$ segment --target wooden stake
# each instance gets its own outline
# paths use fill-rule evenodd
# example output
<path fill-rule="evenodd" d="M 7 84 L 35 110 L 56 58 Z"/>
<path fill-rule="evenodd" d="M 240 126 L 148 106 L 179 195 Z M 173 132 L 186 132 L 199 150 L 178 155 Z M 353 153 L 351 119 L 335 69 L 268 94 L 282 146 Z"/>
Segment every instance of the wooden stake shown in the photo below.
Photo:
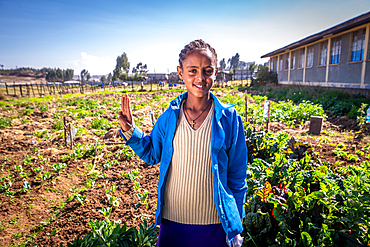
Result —
<path fill-rule="evenodd" d="M 7 95 L 9 95 L 8 88 L 7 82 L 6 84 L 5 82 Z"/>
<path fill-rule="evenodd" d="M 247 94 L 247 90 L 245 90 L 245 109 L 246 123 L 248 123 L 248 109 Z"/>
<path fill-rule="evenodd" d="M 31 82 L 31 89 L 33 93 L 34 98 L 35 97 L 34 88 L 33 89 L 33 84 Z"/>
<path fill-rule="evenodd" d="M 73 143 L 72 130 L 72 126 L 69 122 L 69 130 L 70 138 L 71 146 L 71 150 L 73 150 Z"/>
<path fill-rule="evenodd" d="M 64 130 L 64 137 L 65 145 L 67 148 L 67 136 L 66 121 L 65 116 L 63 116 Z"/>
<path fill-rule="evenodd" d="M 267 131 L 269 129 L 269 125 L 270 111 L 270 105 L 271 105 L 269 102 L 268 107 L 268 113 L 266 125 L 266 126 Z"/>
<path fill-rule="evenodd" d="M 29 98 L 30 96 L 30 88 L 28 84 L 29 83 L 26 83 L 27 95 Z"/>

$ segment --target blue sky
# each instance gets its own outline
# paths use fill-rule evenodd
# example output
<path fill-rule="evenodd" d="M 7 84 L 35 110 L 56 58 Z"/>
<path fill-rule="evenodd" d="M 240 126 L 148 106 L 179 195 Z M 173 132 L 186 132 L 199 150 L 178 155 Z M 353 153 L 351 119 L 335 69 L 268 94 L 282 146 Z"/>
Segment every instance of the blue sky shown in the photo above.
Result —
<path fill-rule="evenodd" d="M 183 46 L 195 39 L 201 38 L 215 48 L 219 59 L 229 59 L 238 52 L 242 61 L 262 63 L 268 60 L 260 59 L 262 55 L 310 35 L 362 14 L 370 11 L 370 0 L 312 0 L 308 1 L 274 0 L 257 1 L 243 0 L 222 1 L 216 0 L 158 1 L 149 0 L 135 1 L 118 0 L 94 1 L 66 0 L 62 1 L 26 0 L 0 0 L 0 63 L 7 69 L 18 67 L 30 67 L 37 68 L 48 67 L 65 69 L 72 68 L 78 75 L 82 69 L 86 69 L 93 75 L 103 75 L 113 71 L 117 57 L 125 51 L 132 67 L 141 62 L 148 65 L 149 72 L 165 73 L 175 71 L 178 63 L 178 55 Z"/>

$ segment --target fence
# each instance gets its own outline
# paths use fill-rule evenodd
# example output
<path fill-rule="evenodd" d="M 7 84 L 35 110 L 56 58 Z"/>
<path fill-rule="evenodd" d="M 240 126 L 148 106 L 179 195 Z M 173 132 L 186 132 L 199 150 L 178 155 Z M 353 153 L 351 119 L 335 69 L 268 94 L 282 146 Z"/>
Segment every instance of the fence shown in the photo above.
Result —
<path fill-rule="evenodd" d="M 144 81 L 142 86 L 140 81 L 131 81 L 123 83 L 118 81 L 106 82 L 102 83 L 102 82 L 97 83 L 73 81 L 65 82 L 58 82 L 36 83 L 21 83 L 17 82 L 9 83 L 4 83 L 1 85 L 5 84 L 6 92 L 6 96 L 21 97 L 40 97 L 48 95 L 59 94 L 66 94 L 83 93 L 94 92 L 109 89 L 110 90 L 115 90 L 120 89 L 130 91 L 150 91 L 157 90 L 157 91 L 165 89 L 165 85 L 164 83 L 160 85 L 158 80 L 154 80 L 149 82 Z M 169 90 L 170 89 L 174 88 L 181 89 L 186 87 L 180 83 L 175 83 L 171 81 L 166 81 Z"/>
<path fill-rule="evenodd" d="M 134 90 L 134 85 L 125 85 L 121 83 L 110 82 L 100 83 L 89 83 L 76 81 L 72 83 L 70 82 L 66 83 L 62 82 L 34 83 L 15 83 L 17 82 L 9 83 L 5 83 L 6 93 L 7 96 L 20 97 L 31 97 L 29 96 L 39 97 L 56 94 L 67 94 L 82 93 L 95 92 L 101 90 L 105 90 L 108 88 L 118 88 L 127 89 L 132 88 L 130 89 Z"/>

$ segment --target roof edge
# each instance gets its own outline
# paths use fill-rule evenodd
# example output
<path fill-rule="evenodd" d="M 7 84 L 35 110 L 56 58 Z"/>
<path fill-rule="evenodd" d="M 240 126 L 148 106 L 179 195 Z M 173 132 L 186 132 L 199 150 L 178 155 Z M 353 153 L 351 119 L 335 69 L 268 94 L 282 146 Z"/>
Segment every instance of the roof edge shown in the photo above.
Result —
<path fill-rule="evenodd" d="M 365 23 L 370 22 L 370 11 L 368 12 L 363 14 L 343 22 L 339 24 L 325 30 L 306 37 L 300 40 L 283 47 L 268 53 L 260 57 L 263 58 L 270 57 L 277 54 L 296 48 L 321 39 L 328 35 L 332 35 L 345 31 L 354 27 L 359 26 Z"/>

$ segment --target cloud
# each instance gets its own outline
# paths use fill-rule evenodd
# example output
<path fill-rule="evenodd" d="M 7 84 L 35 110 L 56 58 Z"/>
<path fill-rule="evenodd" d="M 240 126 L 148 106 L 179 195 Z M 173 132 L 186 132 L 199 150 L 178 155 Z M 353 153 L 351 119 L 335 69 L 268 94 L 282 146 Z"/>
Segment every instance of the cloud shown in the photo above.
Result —
<path fill-rule="evenodd" d="M 81 58 L 72 62 L 75 72 L 75 74 L 79 74 L 81 70 L 85 69 L 89 71 L 91 75 L 104 75 L 109 73 L 112 72 L 115 66 L 115 59 L 109 56 L 100 57 L 98 56 L 90 55 L 85 52 L 81 52 Z"/>

